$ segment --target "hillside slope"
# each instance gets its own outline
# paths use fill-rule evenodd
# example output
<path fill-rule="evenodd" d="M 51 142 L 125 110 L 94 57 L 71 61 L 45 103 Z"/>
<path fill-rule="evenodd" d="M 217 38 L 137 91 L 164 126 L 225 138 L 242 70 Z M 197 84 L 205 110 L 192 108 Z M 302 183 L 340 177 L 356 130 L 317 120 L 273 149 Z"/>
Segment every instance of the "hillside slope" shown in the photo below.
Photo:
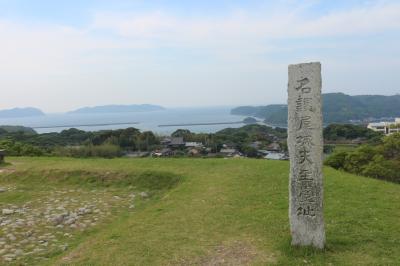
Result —
<path fill-rule="evenodd" d="M 324 169 L 325 179 L 325 213 L 327 236 L 327 247 L 324 252 L 290 247 L 287 207 L 288 201 L 288 163 L 279 161 L 252 160 L 196 159 L 115 159 L 111 160 L 93 159 L 37 158 L 12 158 L 13 166 L 6 167 L 13 173 L 0 177 L 0 185 L 11 184 L 22 188 L 22 182 L 31 182 L 30 189 L 36 188 L 35 178 L 42 188 L 46 183 L 48 187 L 75 186 L 92 192 L 94 185 L 111 189 L 108 193 L 126 192 L 141 186 L 134 177 L 130 186 L 122 181 L 131 176 L 143 176 L 150 178 L 155 175 L 166 175 L 179 177 L 179 182 L 162 193 L 156 194 L 137 206 L 133 211 L 128 211 L 122 203 L 119 211 L 105 223 L 89 233 L 84 233 L 70 243 L 70 248 L 64 252 L 49 254 L 47 264 L 100 265 L 208 265 L 212 264 L 241 265 L 264 265 L 268 264 L 289 265 L 314 264 L 353 265 L 394 265 L 400 263 L 400 232 L 397 227 L 400 216 L 400 186 L 368 178 L 351 175 L 328 168 Z M 26 199 L 16 197 L 7 199 L 22 202 Z M 79 178 L 73 178 L 66 173 L 79 174 Z M 111 185 L 114 181 L 120 185 Z M 113 178 L 113 173 L 119 174 Z"/>
<path fill-rule="evenodd" d="M 398 107 L 400 104 L 400 95 L 387 96 L 377 95 L 364 95 L 352 96 L 341 93 L 327 93 L 322 95 L 323 101 L 323 115 L 325 123 L 344 123 L 353 120 L 363 120 L 371 118 L 394 117 L 400 116 L 400 111 Z M 287 105 L 279 104 L 273 104 L 275 105 L 259 106 L 243 106 L 232 109 L 231 113 L 237 115 L 253 116 L 264 119 L 267 123 L 278 124 L 287 124 Z"/>

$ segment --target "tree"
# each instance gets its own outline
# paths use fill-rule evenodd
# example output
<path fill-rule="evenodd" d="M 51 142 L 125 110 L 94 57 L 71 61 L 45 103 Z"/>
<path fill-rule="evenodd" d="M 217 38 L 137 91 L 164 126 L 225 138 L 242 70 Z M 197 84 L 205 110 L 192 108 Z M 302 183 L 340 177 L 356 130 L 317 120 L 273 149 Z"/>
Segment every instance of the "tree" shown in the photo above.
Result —
<path fill-rule="evenodd" d="M 388 159 L 400 160 L 400 133 L 396 133 L 385 137 L 383 140 L 383 155 Z"/>
<path fill-rule="evenodd" d="M 381 155 L 379 154 L 380 155 L 375 155 L 372 160 L 368 165 L 366 165 L 362 172 L 363 175 L 370 176 L 376 178 L 388 180 L 394 182 L 399 182 L 400 184 L 400 163 L 393 160 L 388 160 Z"/>
<path fill-rule="evenodd" d="M 349 153 L 343 151 L 341 152 L 335 152 L 328 157 L 325 161 L 325 164 L 332 167 L 336 169 L 343 169 L 346 158 L 346 157 L 348 154 Z"/>
<path fill-rule="evenodd" d="M 190 130 L 184 129 L 179 129 L 177 130 L 170 135 L 173 137 L 182 137 L 186 140 L 189 140 L 193 134 Z"/>
<path fill-rule="evenodd" d="M 244 148 L 243 146 L 241 150 L 247 157 L 251 157 L 254 158 L 259 156 L 257 149 L 256 149 L 253 147 L 248 146 L 244 146 Z"/>
<path fill-rule="evenodd" d="M 369 145 L 363 145 L 347 155 L 345 158 L 344 165 L 344 169 L 347 171 L 358 174 L 362 174 L 361 173 L 365 165 L 367 165 L 377 153 L 377 149 Z"/>

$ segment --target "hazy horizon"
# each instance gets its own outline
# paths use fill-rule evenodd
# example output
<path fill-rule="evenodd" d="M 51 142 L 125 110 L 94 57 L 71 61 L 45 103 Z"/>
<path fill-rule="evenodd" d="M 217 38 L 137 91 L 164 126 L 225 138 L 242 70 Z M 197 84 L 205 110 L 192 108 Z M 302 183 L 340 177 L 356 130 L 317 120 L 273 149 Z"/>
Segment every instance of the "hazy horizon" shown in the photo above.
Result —
<path fill-rule="evenodd" d="M 10 109 L 16 107 L 36 107 L 47 113 L 57 113 L 69 111 L 82 107 L 115 104 L 154 104 L 169 108 L 279 104 L 286 103 L 287 77 L 287 66 L 294 63 L 320 61 L 322 65 L 323 93 L 342 92 L 351 95 L 394 95 L 400 92 L 397 77 L 400 70 L 400 3 L 394 0 L 372 1 L 353 0 L 349 1 L 288 0 L 276 1 L 167 1 L 131 1 L 123 0 L 113 1 L 97 0 L 58 2 L 47 0 L 30 1 L 26 0 L 0 0 L 0 84 L 2 95 L 0 102 L 0 109 Z"/>
<path fill-rule="evenodd" d="M 277 105 L 282 104 L 287 104 L 287 102 L 277 102 L 269 103 L 263 102 L 265 103 L 256 104 L 258 103 L 249 104 L 243 103 L 245 104 L 231 105 L 224 104 L 216 105 L 202 105 L 180 106 L 171 106 L 163 105 L 152 103 L 128 103 L 124 104 L 114 103 L 94 105 L 90 105 L 78 106 L 72 109 L 68 109 L 59 111 L 52 112 L 48 112 L 44 109 L 37 106 L 16 106 L 4 109 L 0 109 L 0 110 L 6 110 L 18 108 L 36 108 L 42 110 L 46 114 L 59 114 L 77 110 L 77 109 L 89 107 L 109 106 L 116 105 L 155 105 L 163 107 L 167 109 L 182 109 L 189 108 L 187 109 L 206 108 L 232 108 L 242 106 L 263 106 L 277 104 Z M 349 96 L 371 95 L 388 96 L 392 96 L 399 95 L 399 92 L 398 93 L 386 95 L 382 94 L 365 94 L 351 95 Z M 342 92 L 329 92 L 332 93 L 344 93 Z"/>

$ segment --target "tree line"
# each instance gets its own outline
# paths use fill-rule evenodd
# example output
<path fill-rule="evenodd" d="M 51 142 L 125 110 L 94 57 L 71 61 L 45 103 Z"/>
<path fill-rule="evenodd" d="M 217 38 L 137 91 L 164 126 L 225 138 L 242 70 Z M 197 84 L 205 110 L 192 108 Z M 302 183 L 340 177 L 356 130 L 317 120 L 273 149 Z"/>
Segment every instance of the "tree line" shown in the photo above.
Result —
<path fill-rule="evenodd" d="M 48 133 L 38 134 L 34 132 L 25 130 L 15 131 L 0 130 L 0 149 L 6 149 L 8 155 L 15 156 L 40 156 L 44 155 L 48 156 L 99 157 L 108 157 L 108 158 L 121 156 L 124 152 L 143 151 L 150 151 L 163 148 L 161 142 L 165 137 L 157 135 L 150 131 L 141 132 L 139 129 L 132 128 L 113 130 L 105 130 L 90 132 L 73 128 L 56 133 Z M 180 129 L 171 134 L 172 137 L 183 137 L 186 142 L 198 142 L 209 148 L 211 152 L 218 152 L 224 144 L 242 151 L 250 148 L 249 144 L 255 141 L 259 141 L 266 145 L 272 142 L 276 138 L 284 140 L 286 137 L 286 129 L 276 128 L 260 125 L 248 125 L 241 128 L 229 129 L 225 129 L 215 133 L 194 133 L 185 129 Z"/>
<path fill-rule="evenodd" d="M 360 146 L 354 150 L 350 151 L 340 151 L 334 152 L 325 160 L 325 164 L 336 169 L 344 170 L 351 173 L 367 176 L 394 182 L 400 183 L 400 133 L 396 133 L 389 136 L 384 136 L 380 144 L 365 144 Z"/>

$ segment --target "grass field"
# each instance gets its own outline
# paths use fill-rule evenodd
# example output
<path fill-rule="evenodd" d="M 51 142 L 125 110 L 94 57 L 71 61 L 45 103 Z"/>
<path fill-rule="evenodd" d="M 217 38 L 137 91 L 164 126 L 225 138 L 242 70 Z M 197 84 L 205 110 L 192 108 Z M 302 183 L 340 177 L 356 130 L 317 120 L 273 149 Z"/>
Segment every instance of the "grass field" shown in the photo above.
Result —
<path fill-rule="evenodd" d="M 358 146 L 359 148 L 359 145 L 353 144 L 336 144 L 335 143 L 334 148 L 335 146 L 334 151 L 339 152 L 349 152 L 354 151 Z"/>
<path fill-rule="evenodd" d="M 8 225 L 2 227 L 0 233 L 0 250 L 6 250 L 0 256 L 0 263 L 25 263 L 32 265 L 220 265 L 400 265 L 400 185 L 353 175 L 325 167 L 325 214 L 327 245 L 324 251 L 291 247 L 288 220 L 288 162 L 242 159 L 114 159 L 10 158 L 11 165 L 1 168 L 0 187 L 7 188 L 6 192 L 0 193 L 0 207 L 27 211 L 1 216 L 9 220 L 32 213 L 29 217 L 37 223 L 32 227 L 34 231 L 30 250 L 35 250 L 35 244 L 44 245 L 43 235 L 51 233 L 53 239 L 45 239 L 48 244 L 39 251 L 25 251 L 25 226 L 13 228 Z M 85 206 L 94 211 L 79 217 L 75 227 L 48 224 L 43 215 L 52 218 L 60 202 L 64 202 L 65 209 L 75 210 Z M 19 249 L 20 257 L 3 257 Z M 7 239 L 10 232 L 16 236 L 16 241 Z"/>

